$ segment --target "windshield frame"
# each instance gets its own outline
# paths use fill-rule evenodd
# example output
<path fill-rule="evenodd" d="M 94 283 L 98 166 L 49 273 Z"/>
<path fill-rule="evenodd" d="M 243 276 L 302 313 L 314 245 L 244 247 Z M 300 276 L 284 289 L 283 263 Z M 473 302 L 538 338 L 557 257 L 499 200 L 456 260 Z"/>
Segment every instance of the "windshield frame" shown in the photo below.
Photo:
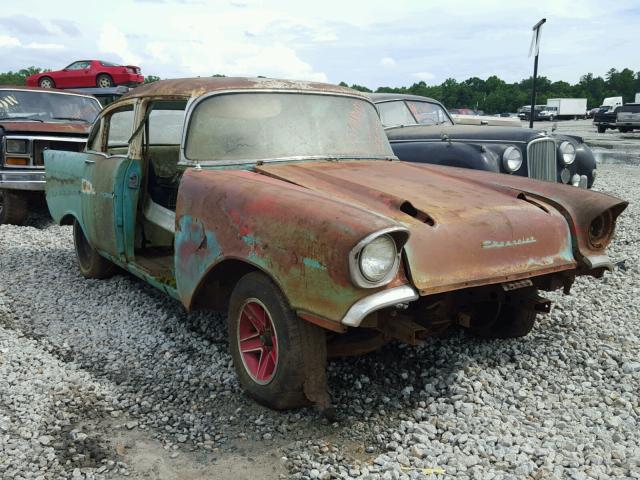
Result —
<path fill-rule="evenodd" d="M 92 122 L 86 122 L 86 124 L 91 125 L 100 115 L 104 107 L 96 97 L 89 95 L 71 92 L 66 92 L 48 89 L 40 90 L 25 88 L 14 88 L 0 87 L 0 92 L 9 91 L 14 92 L 38 94 L 40 95 L 44 94 L 65 95 L 84 98 L 97 103 L 98 109 L 96 116 Z M 61 121 L 57 121 L 53 118 L 48 120 L 44 120 L 43 123 L 61 123 Z M 12 121 L 9 119 L 3 119 L 2 122 L 7 122 Z M 25 121 L 23 120 L 15 120 L 18 121 Z"/>
<path fill-rule="evenodd" d="M 185 152 L 192 114 L 200 103 L 212 97 L 233 94 L 275 93 L 280 94 L 297 94 L 329 96 L 358 99 L 371 105 L 380 122 L 379 113 L 374 103 L 366 97 L 358 94 L 353 94 L 306 89 L 286 89 L 263 88 L 259 89 L 230 89 L 211 92 L 192 98 L 187 103 L 180 147 L 180 156 L 178 165 L 189 167 L 211 166 L 216 167 L 247 165 L 260 165 L 266 163 L 329 160 L 398 160 L 396 155 L 372 155 L 364 157 L 352 156 L 320 155 L 313 155 L 252 159 L 216 160 L 197 161 L 189 159 Z M 387 139 L 385 134 L 384 139 Z"/>
<path fill-rule="evenodd" d="M 455 122 L 447 108 L 439 102 L 426 100 L 409 98 L 395 98 L 386 100 L 379 101 L 374 103 L 379 116 L 385 130 L 393 128 L 408 126 L 417 126 L 440 127 L 444 125 L 449 126 L 455 125 Z M 414 124 L 406 125 L 386 125 L 382 122 L 382 118 L 377 106 L 383 104 L 395 102 L 399 102 L 399 101 L 403 103 L 405 107 L 415 122 Z M 444 123 L 435 125 L 423 124 L 418 121 L 413 112 L 406 102 L 411 102 L 428 103 L 440 107 L 449 121 L 449 125 Z"/>

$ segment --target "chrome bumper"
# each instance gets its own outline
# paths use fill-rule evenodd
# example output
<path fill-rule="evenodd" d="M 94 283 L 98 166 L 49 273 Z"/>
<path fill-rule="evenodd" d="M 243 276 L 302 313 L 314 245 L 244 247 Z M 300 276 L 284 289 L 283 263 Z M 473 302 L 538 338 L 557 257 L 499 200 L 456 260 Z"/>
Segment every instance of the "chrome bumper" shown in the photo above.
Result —
<path fill-rule="evenodd" d="M 358 327 L 362 321 L 368 314 L 386 307 L 417 300 L 419 297 L 418 291 L 409 285 L 405 285 L 378 292 L 362 299 L 352 305 L 340 323 L 350 327 Z"/>
<path fill-rule="evenodd" d="M 45 191 L 45 171 L 15 171 L 0 170 L 0 189 L 22 190 L 39 191 Z"/>
<path fill-rule="evenodd" d="M 613 264 L 607 255 L 599 255 L 597 256 L 587 256 L 583 257 L 583 261 L 589 269 L 593 269 L 602 268 L 612 271 L 614 267 Z"/>

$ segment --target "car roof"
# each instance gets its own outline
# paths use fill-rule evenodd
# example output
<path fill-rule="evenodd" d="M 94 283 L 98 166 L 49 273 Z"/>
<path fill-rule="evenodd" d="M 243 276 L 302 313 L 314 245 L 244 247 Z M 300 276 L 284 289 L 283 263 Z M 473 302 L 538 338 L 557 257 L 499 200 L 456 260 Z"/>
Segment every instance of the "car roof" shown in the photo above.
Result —
<path fill-rule="evenodd" d="M 226 77 L 199 77 L 195 78 L 182 78 L 166 80 L 161 80 L 137 87 L 124 95 L 121 99 L 152 96 L 181 97 L 189 98 L 202 96 L 208 93 L 220 91 L 249 90 L 277 90 L 342 94 L 353 95 L 367 98 L 364 94 L 349 88 L 324 83 L 303 81 L 266 78 Z"/>
<path fill-rule="evenodd" d="M 386 101 L 399 100 L 407 100 L 422 101 L 426 101 L 434 103 L 441 104 L 442 103 L 438 101 L 429 97 L 408 94 L 390 93 L 372 93 L 368 95 L 374 103 Z"/>
<path fill-rule="evenodd" d="M 76 93 L 91 95 L 121 95 L 127 93 L 130 89 L 129 87 L 122 85 L 118 86 L 104 88 L 100 87 L 74 88 L 70 89 L 66 89 L 65 91 Z"/>
<path fill-rule="evenodd" d="M 80 92 L 50 88 L 46 88 L 23 86 L 0 85 L 0 91 L 11 90 L 32 91 L 44 93 L 53 93 L 70 95 L 81 96 L 86 97 L 95 98 L 90 95 Z"/>

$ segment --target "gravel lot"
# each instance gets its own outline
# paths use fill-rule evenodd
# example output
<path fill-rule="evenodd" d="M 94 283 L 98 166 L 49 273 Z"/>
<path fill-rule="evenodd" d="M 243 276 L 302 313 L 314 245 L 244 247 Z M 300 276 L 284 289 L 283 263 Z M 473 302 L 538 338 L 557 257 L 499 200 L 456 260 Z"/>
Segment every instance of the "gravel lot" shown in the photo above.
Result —
<path fill-rule="evenodd" d="M 633 202 L 621 219 L 610 255 L 619 266 L 602 280 L 581 278 L 569 296 L 550 295 L 556 306 L 524 340 L 481 341 L 459 334 L 415 348 L 392 345 L 363 357 L 331 362 L 329 380 L 340 419 L 330 425 L 311 409 L 282 413 L 265 410 L 244 397 L 237 384 L 226 346 L 223 315 L 186 315 L 180 305 L 125 273 L 105 281 L 83 280 L 76 267 L 70 228 L 52 225 L 46 218 L 34 217 L 28 227 L 0 225 L 0 478 L 141 478 L 164 479 L 378 478 L 535 479 L 640 478 L 640 245 L 640 174 L 636 165 L 602 164 L 596 186 Z"/>

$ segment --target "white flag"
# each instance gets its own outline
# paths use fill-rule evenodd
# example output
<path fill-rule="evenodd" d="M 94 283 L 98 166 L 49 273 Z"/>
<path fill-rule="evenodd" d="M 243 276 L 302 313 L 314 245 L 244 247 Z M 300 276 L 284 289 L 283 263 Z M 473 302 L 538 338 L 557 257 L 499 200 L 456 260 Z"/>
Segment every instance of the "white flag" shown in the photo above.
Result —
<path fill-rule="evenodd" d="M 535 57 L 539 54 L 540 40 L 541 32 L 541 28 L 538 28 L 534 30 L 533 31 L 528 58 L 532 56 L 532 53 Z"/>

